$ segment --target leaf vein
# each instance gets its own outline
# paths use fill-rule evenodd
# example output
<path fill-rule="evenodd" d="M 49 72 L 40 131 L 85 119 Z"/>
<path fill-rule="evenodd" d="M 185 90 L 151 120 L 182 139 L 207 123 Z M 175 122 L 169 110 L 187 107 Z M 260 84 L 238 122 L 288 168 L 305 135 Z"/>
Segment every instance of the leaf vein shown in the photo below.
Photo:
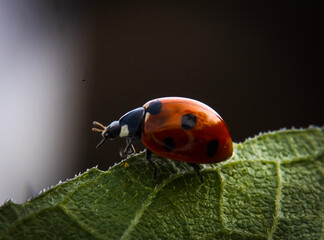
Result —
<path fill-rule="evenodd" d="M 131 221 L 129 226 L 128 227 L 124 232 L 120 239 L 128 239 L 132 231 L 136 226 L 140 220 L 143 214 L 152 202 L 156 195 L 166 184 L 167 183 L 171 181 L 165 181 L 164 183 L 157 186 L 154 189 L 148 196 L 144 203 L 143 202 L 142 206 L 137 212 L 134 217 Z"/>
<path fill-rule="evenodd" d="M 281 163 L 279 162 L 276 163 L 277 176 L 278 181 L 276 194 L 275 201 L 275 212 L 272 226 L 269 232 L 268 239 L 268 240 L 272 240 L 273 238 L 273 236 L 279 221 L 281 210 L 282 189 L 282 178 Z"/>
<path fill-rule="evenodd" d="M 88 233 L 95 238 L 99 240 L 104 240 L 107 238 L 102 238 L 99 233 L 93 230 L 89 229 L 87 225 L 81 222 L 74 218 L 72 213 L 70 213 L 70 211 L 62 205 L 60 204 L 58 204 L 58 206 L 68 217 L 82 229 Z"/>

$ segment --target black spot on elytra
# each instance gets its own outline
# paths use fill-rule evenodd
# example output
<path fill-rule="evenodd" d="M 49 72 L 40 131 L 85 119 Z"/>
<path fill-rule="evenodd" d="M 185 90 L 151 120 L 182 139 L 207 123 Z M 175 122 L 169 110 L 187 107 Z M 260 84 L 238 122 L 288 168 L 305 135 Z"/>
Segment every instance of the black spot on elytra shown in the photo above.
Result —
<path fill-rule="evenodd" d="M 164 139 L 165 149 L 168 153 L 169 152 L 172 151 L 175 147 L 174 139 L 172 137 L 168 137 Z"/>
<path fill-rule="evenodd" d="M 215 155 L 218 149 L 219 145 L 219 141 L 215 139 L 216 140 L 212 140 L 208 143 L 207 148 L 207 152 L 206 152 L 208 157 L 211 158 Z"/>
<path fill-rule="evenodd" d="M 197 121 L 197 117 L 195 115 L 191 114 L 186 114 L 182 116 L 181 123 L 181 127 L 186 130 L 190 129 L 194 127 Z"/>
<path fill-rule="evenodd" d="M 159 101 L 155 101 L 151 103 L 146 110 L 148 112 L 153 115 L 155 115 L 159 113 L 160 113 L 162 107 L 162 103 Z"/>

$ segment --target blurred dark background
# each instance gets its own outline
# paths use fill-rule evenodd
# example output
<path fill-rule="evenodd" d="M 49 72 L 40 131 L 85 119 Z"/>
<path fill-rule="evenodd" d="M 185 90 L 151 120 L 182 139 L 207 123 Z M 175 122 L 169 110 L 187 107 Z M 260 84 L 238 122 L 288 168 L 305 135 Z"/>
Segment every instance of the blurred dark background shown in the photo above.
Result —
<path fill-rule="evenodd" d="M 102 136 L 91 131 L 93 120 L 108 124 L 133 108 L 141 106 L 150 99 L 166 96 L 181 96 L 200 100 L 213 108 L 223 117 L 230 129 L 233 141 L 238 142 L 262 132 L 293 127 L 307 127 L 311 124 L 323 126 L 323 79 L 320 58 L 320 40 L 319 6 L 313 1 L 296 2 L 292 1 L 257 1 L 252 4 L 241 1 L 199 1 L 194 2 L 170 1 L 143 2 L 139 1 L 40 1 L 4 0 L 0 6 L 0 63 L 2 104 L 0 108 L 2 120 L 0 142 L 5 143 L 0 150 L 1 177 L 9 180 L 0 185 L 1 201 L 10 198 L 21 201 L 43 188 L 97 165 L 103 170 L 120 160 L 118 150 L 126 144 L 124 139 L 107 143 L 99 150 L 94 149 Z M 21 134 L 25 139 L 17 149 L 17 139 Z M 27 104 L 26 100 L 36 96 L 36 100 Z M 15 127 L 12 119 L 16 119 Z"/>

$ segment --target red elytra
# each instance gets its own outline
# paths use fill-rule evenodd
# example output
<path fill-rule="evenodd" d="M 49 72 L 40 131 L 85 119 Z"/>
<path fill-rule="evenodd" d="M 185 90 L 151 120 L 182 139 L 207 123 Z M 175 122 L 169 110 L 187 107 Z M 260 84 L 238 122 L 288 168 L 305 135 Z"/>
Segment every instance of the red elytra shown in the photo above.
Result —
<path fill-rule="evenodd" d="M 147 102 L 143 107 L 148 110 L 151 104 L 161 103 L 161 108 L 159 112 L 154 114 L 147 112 L 146 114 L 141 137 L 143 144 L 154 153 L 163 157 L 175 160 L 194 163 L 215 163 L 223 161 L 231 157 L 233 152 L 231 136 L 227 127 L 223 119 L 210 107 L 198 101 L 186 98 L 174 97 L 167 97 L 154 100 Z"/>

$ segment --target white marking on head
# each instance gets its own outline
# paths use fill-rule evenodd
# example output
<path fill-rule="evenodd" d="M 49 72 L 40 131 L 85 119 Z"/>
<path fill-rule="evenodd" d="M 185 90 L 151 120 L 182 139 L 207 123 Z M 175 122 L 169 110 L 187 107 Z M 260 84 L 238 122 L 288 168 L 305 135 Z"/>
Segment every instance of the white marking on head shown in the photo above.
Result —
<path fill-rule="evenodd" d="M 144 122 L 146 122 L 150 116 L 150 113 L 146 112 L 145 118 Z"/>
<path fill-rule="evenodd" d="M 129 135 L 129 132 L 128 125 L 126 124 L 122 126 L 120 132 L 119 137 L 125 137 Z"/>

